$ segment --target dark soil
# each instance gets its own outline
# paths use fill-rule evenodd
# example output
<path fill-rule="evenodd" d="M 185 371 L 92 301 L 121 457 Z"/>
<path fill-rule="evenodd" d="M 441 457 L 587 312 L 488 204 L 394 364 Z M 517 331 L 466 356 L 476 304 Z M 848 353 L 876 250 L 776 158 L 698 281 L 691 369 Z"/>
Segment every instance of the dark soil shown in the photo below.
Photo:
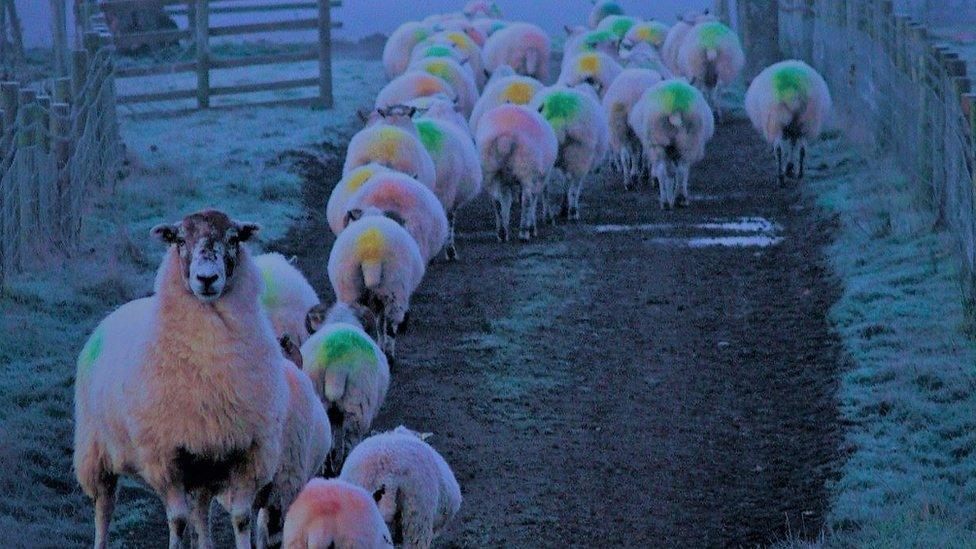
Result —
<path fill-rule="evenodd" d="M 614 174 L 599 175 L 584 192 L 583 225 L 542 229 L 541 238 L 530 244 L 499 244 L 493 239 L 490 209 L 483 198 L 466 210 L 461 223 L 460 264 L 433 263 L 413 303 L 411 330 L 401 341 L 399 363 L 383 413 L 373 427 L 383 430 L 402 424 L 436 434 L 431 441 L 453 467 L 465 495 L 460 517 L 438 543 L 458 547 L 653 546 L 754 546 L 794 536 L 813 538 L 820 533 L 829 502 L 825 484 L 838 473 L 841 430 L 836 399 L 841 350 L 825 316 L 838 291 L 823 262 L 822 250 L 831 233 L 796 191 L 776 187 L 768 151 L 744 120 L 721 126 L 703 162 L 692 172 L 692 193 L 712 197 L 672 213 L 659 210 L 655 191 L 624 192 Z M 308 181 L 305 192 L 306 215 L 274 249 L 293 255 L 325 301 L 332 299 L 325 267 L 333 238 L 324 221 L 325 201 L 339 175 L 342 157 L 324 150 L 325 162 L 300 159 Z M 595 234 L 593 224 L 675 223 L 679 225 L 758 215 L 783 225 L 785 241 L 770 248 L 692 248 L 660 244 L 654 237 L 683 235 L 683 230 Z"/>

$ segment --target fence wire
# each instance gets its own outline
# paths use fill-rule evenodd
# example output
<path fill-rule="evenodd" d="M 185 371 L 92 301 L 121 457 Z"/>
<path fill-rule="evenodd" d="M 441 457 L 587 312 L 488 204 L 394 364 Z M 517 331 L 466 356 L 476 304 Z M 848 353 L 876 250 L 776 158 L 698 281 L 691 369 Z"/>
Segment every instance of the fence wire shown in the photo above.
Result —
<path fill-rule="evenodd" d="M 956 237 L 970 292 L 976 271 L 976 222 L 973 186 L 974 166 L 973 127 L 964 105 L 963 96 L 970 84 L 953 53 L 935 47 L 918 23 L 892 14 L 891 3 L 883 0 L 815 0 L 805 2 L 807 10 L 782 10 L 780 17 L 781 46 L 785 56 L 807 60 L 823 74 L 831 90 L 839 120 L 856 146 L 890 160 L 931 198 L 934 225 L 946 224 Z"/>
<path fill-rule="evenodd" d="M 94 196 L 114 183 L 123 155 L 117 119 L 111 48 L 102 48 L 93 52 L 84 74 L 75 75 L 67 116 L 48 100 L 35 98 L 18 104 L 14 124 L 4 128 L 0 140 L 0 274 L 0 286 L 12 275 L 30 267 L 36 267 L 56 256 L 70 255 L 79 245 L 83 220 Z"/>

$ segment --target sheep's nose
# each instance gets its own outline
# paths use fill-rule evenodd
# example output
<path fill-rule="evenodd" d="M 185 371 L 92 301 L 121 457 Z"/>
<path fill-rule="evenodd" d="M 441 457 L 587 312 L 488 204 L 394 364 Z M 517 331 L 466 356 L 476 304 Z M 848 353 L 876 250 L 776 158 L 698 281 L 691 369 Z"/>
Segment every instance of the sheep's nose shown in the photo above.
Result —
<path fill-rule="evenodd" d="M 197 275 L 197 280 L 203 284 L 204 288 L 209 289 L 213 283 L 214 283 L 219 279 L 219 275 L 214 274 L 214 275 L 205 276 L 201 275 Z"/>

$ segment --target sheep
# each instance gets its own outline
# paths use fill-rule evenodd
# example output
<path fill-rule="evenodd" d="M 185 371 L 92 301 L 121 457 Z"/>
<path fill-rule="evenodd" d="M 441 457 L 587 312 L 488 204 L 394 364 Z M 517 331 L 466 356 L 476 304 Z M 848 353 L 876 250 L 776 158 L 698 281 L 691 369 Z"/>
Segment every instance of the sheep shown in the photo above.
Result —
<path fill-rule="evenodd" d="M 279 253 L 268 253 L 253 257 L 264 281 L 264 289 L 259 298 L 268 315 L 277 338 L 287 337 L 299 346 L 311 335 L 305 330 L 305 316 L 308 310 L 319 303 L 319 299 L 315 291 L 297 268 Z"/>
<path fill-rule="evenodd" d="M 334 235 L 338 235 L 345 227 L 345 219 L 347 211 L 346 205 L 350 197 L 373 176 L 382 172 L 391 171 L 386 167 L 377 163 L 371 163 L 353 169 L 336 184 L 331 193 L 327 205 L 327 222 Z"/>
<path fill-rule="evenodd" d="M 446 79 L 422 70 L 412 69 L 390 81 L 378 94 L 374 105 L 374 109 L 385 109 L 392 106 L 401 105 L 412 99 L 440 94 L 446 95 L 453 100 L 459 99 L 459 94 Z"/>
<path fill-rule="evenodd" d="M 625 50 L 621 49 L 621 61 L 624 68 L 633 69 L 647 69 L 655 72 L 667 79 L 672 78 L 673 74 L 666 64 L 662 60 L 659 53 L 650 45 L 643 42 L 639 42 L 632 48 Z"/>
<path fill-rule="evenodd" d="M 479 18 L 470 22 L 471 26 L 487 41 L 492 35 L 508 26 L 509 22 L 494 18 Z M 484 43 L 480 43 L 480 47 L 484 48 Z"/>
<path fill-rule="evenodd" d="M 374 163 L 410 175 L 428 187 L 433 187 L 436 179 L 435 167 L 431 158 L 422 143 L 412 119 L 417 110 L 412 107 L 394 106 L 390 108 L 375 110 L 369 121 L 370 125 L 354 135 L 348 147 L 343 169 L 343 177 L 349 176 L 354 169 Z"/>
<path fill-rule="evenodd" d="M 402 329 L 409 307 L 412 294 L 423 278 L 426 264 L 415 240 L 401 225 L 387 217 L 370 215 L 353 221 L 339 235 L 331 251 L 328 263 L 328 275 L 338 301 L 351 306 L 359 304 L 370 310 L 375 320 L 370 328 L 384 352 L 392 359 L 395 355 L 396 334 Z"/>
<path fill-rule="evenodd" d="M 434 540 L 460 510 L 462 498 L 457 480 L 445 459 L 423 439 L 429 437 L 400 426 L 394 430 L 369 437 L 352 450 L 338 478 L 371 492 L 392 535 L 394 543 L 402 543 L 404 548 L 428 549 Z"/>
<path fill-rule="evenodd" d="M 659 182 L 661 208 L 672 208 L 687 205 L 689 198 L 688 182 L 690 166 L 703 157 L 705 145 L 714 133 L 714 119 L 710 108 L 700 91 L 682 79 L 673 79 L 660 82 L 649 89 L 632 108 L 628 121 L 631 128 L 641 140 L 645 161 L 650 172 Z"/>
<path fill-rule="evenodd" d="M 701 12 L 697 12 L 691 11 L 679 16 L 677 21 L 669 30 L 661 47 L 661 53 L 664 61 L 675 75 L 687 76 L 682 71 L 679 61 L 679 53 L 686 37 L 689 33 L 694 25 L 701 22 L 712 21 L 718 20 L 707 11 Z"/>
<path fill-rule="evenodd" d="M 472 0 L 466 4 L 462 12 L 468 19 L 487 18 L 499 18 L 503 16 L 501 11 L 495 2 L 489 2 L 482 0 Z"/>
<path fill-rule="evenodd" d="M 483 47 L 487 37 L 485 30 L 485 26 L 476 24 L 476 21 L 466 18 L 459 17 L 437 23 L 434 26 L 437 32 L 450 31 L 464 32 L 479 48 Z"/>
<path fill-rule="evenodd" d="M 178 547 L 189 520 L 205 546 L 210 546 L 206 513 L 214 494 L 230 512 L 238 548 L 250 547 L 251 513 L 260 488 L 271 482 L 279 465 L 290 390 L 283 370 L 286 363 L 259 299 L 263 279 L 244 244 L 260 230 L 256 224 L 233 221 L 225 213 L 208 209 L 185 217 L 180 223 L 157 225 L 151 233 L 169 246 L 156 277 L 154 296 L 128 303 L 104 319 L 84 347 L 78 360 L 75 387 L 74 469 L 78 483 L 95 504 L 95 547 L 106 547 L 118 476 L 129 473 L 147 483 L 165 503 L 171 547 Z"/>
<path fill-rule="evenodd" d="M 301 347 L 302 360 L 318 396 L 326 408 L 334 444 L 328 460 L 328 472 L 337 475 L 348 453 L 369 430 L 386 396 L 390 380 L 390 371 L 387 359 L 380 348 L 364 330 L 356 313 L 347 305 L 339 303 L 330 310 L 324 326 L 314 320 L 315 312 L 310 310 L 309 325 L 315 329 L 314 335 Z"/>
<path fill-rule="evenodd" d="M 612 15 L 624 15 L 625 13 L 622 7 L 616 1 L 598 1 L 594 0 L 594 5 L 589 16 L 589 25 L 591 29 L 596 29 L 605 18 Z"/>
<path fill-rule="evenodd" d="M 567 26 L 566 31 L 568 36 L 563 48 L 563 59 L 560 70 L 565 70 L 579 54 L 598 52 L 613 57 L 619 55 L 619 41 L 611 32 L 580 29 L 572 29 Z"/>
<path fill-rule="evenodd" d="M 624 40 L 628 32 L 641 22 L 637 18 L 624 15 L 609 15 L 603 19 L 596 28 L 597 31 L 606 31 L 611 33 L 615 38 L 618 44 Z"/>
<path fill-rule="evenodd" d="M 594 93 L 587 88 L 579 89 L 555 86 L 541 91 L 532 101 L 530 108 L 539 112 L 554 130 L 559 147 L 555 168 L 548 181 L 543 202 L 543 209 L 545 220 L 554 223 L 560 207 L 568 219 L 575 221 L 580 220 L 579 201 L 584 180 L 588 174 L 601 164 L 607 152 L 609 139 L 608 123 L 601 104 Z"/>
<path fill-rule="evenodd" d="M 445 81 L 456 94 L 456 103 L 461 112 L 466 116 L 470 116 L 479 94 L 476 82 L 470 71 L 464 68 L 451 58 L 424 58 L 411 66 L 411 70 L 418 70 L 435 76 Z M 424 97 L 430 97 L 438 94 L 425 94 Z M 449 95 L 445 94 L 444 97 L 451 99 Z"/>
<path fill-rule="evenodd" d="M 640 176 L 645 165 L 642 155 L 642 146 L 640 140 L 628 124 L 628 117 L 634 105 L 649 88 L 663 79 L 657 72 L 645 69 L 624 69 L 608 89 L 603 101 L 604 112 L 609 123 L 611 147 L 615 154 L 616 163 L 623 176 L 625 190 L 629 190 Z"/>
<path fill-rule="evenodd" d="M 452 43 L 435 42 L 425 41 L 416 46 L 409 56 L 408 67 L 424 59 L 435 58 L 449 58 L 471 71 L 472 76 L 475 77 L 474 72 L 469 63 L 467 57 L 457 46 Z"/>
<path fill-rule="evenodd" d="M 444 246 L 446 257 L 449 261 L 459 260 L 455 238 L 455 230 L 458 211 L 480 193 L 483 178 L 478 152 L 466 128 L 457 126 L 444 116 L 437 113 L 447 109 L 435 107 L 422 117 L 414 120 L 422 141 L 433 159 L 437 176 L 433 190 L 447 214 L 448 226 L 447 239 Z"/>
<path fill-rule="evenodd" d="M 289 409 L 284 430 L 283 454 L 280 466 L 274 477 L 266 504 L 259 510 L 257 522 L 257 539 L 259 548 L 267 547 L 274 542 L 282 530 L 284 513 L 288 510 L 306 483 L 321 470 L 333 445 L 333 438 L 328 417 L 309 376 L 295 365 L 286 361 L 283 366 L 290 392 Z"/>
<path fill-rule="evenodd" d="M 584 84 L 588 85 L 602 98 L 610 85 L 623 69 L 614 59 L 607 55 L 599 52 L 589 52 L 577 56 L 564 67 L 557 84 L 569 87 L 573 87 Z"/>
<path fill-rule="evenodd" d="M 470 138 L 471 133 L 468 119 L 458 111 L 458 105 L 445 96 L 428 96 L 430 97 L 419 98 L 409 101 L 406 105 L 418 109 L 413 117 L 421 117 L 439 120 L 453 124 L 464 131 Z"/>
<path fill-rule="evenodd" d="M 549 75 L 549 60 L 551 53 L 551 44 L 548 35 L 538 26 L 528 23 L 512 23 L 489 37 L 486 41 L 484 49 L 484 68 L 488 73 L 492 73 L 500 67 L 506 65 L 512 68 L 516 73 L 545 81 Z"/>
<path fill-rule="evenodd" d="M 745 63 L 745 57 L 739 38 L 732 29 L 717 21 L 707 21 L 696 24 L 689 32 L 678 53 L 678 59 L 684 75 L 697 87 L 701 90 L 720 119 L 722 115 L 720 100 L 720 87 L 731 84 L 740 73 Z"/>
<path fill-rule="evenodd" d="M 433 33 L 433 29 L 428 25 L 418 22 L 406 22 L 399 27 L 390 35 L 384 47 L 382 58 L 387 77 L 392 79 L 404 73 L 409 65 L 411 55 L 416 45 L 425 40 Z"/>
<path fill-rule="evenodd" d="M 656 52 L 660 53 L 667 35 L 670 29 L 670 26 L 658 21 L 652 20 L 637 23 L 628 30 L 621 43 L 621 47 L 629 50 L 641 43 L 645 43 L 651 46 Z"/>
<path fill-rule="evenodd" d="M 443 206 L 432 190 L 408 175 L 396 172 L 386 172 L 374 176 L 361 187 L 347 202 L 347 220 L 353 220 L 366 215 L 385 215 L 403 225 L 415 240 L 422 255 L 428 262 L 443 248 L 448 236 L 448 220 Z M 421 131 L 421 139 L 426 142 L 428 138 Z"/>
<path fill-rule="evenodd" d="M 469 66 L 474 77 L 479 90 L 483 89 L 486 79 L 481 48 L 465 32 L 448 30 L 436 33 L 416 46 L 410 61 L 414 62 L 423 57 L 429 57 L 435 53 L 428 50 L 433 47 L 452 49 L 458 53 L 452 54 L 460 64 Z M 436 56 L 443 57 L 445 52 L 437 50 Z"/>
<path fill-rule="evenodd" d="M 331 480 L 317 478 L 311 480 L 304 488 L 287 513 L 284 528 L 283 549 L 323 549 L 332 548 L 385 549 L 393 547 L 392 537 L 375 502 L 369 493 L 359 487 L 337 479 Z"/>
<path fill-rule="evenodd" d="M 515 193 L 520 191 L 521 209 L 519 239 L 525 241 L 530 239 L 537 233 L 536 214 L 538 198 L 554 165 L 558 151 L 558 144 L 555 133 L 547 121 L 537 112 L 524 106 L 505 104 L 487 112 L 479 121 L 475 140 L 477 144 L 483 171 L 483 186 L 493 201 L 497 235 L 501 243 L 509 240 L 510 209 Z"/>
<path fill-rule="evenodd" d="M 484 91 L 475 106 L 470 118 L 470 126 L 472 134 L 476 134 L 480 120 L 485 113 L 492 109 L 503 104 L 527 105 L 538 92 L 545 86 L 534 78 L 516 75 L 508 76 L 499 76 L 506 72 L 500 69 L 494 74 L 492 79 L 486 86 Z"/>
<path fill-rule="evenodd" d="M 761 72 L 751 83 L 745 97 L 745 105 L 747 113 L 754 126 L 773 147 L 777 158 L 777 174 L 780 184 L 784 184 L 787 177 L 803 179 L 807 142 L 818 137 L 825 119 L 831 109 L 832 101 L 826 82 L 817 71 L 802 61 L 786 60 L 772 65 Z"/>

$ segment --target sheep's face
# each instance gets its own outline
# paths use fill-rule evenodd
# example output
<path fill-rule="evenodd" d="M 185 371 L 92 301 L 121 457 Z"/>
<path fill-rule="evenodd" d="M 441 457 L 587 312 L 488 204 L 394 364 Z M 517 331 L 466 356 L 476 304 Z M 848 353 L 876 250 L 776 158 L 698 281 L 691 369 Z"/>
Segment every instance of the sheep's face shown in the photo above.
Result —
<path fill-rule="evenodd" d="M 153 235 L 175 248 L 179 256 L 182 276 L 187 290 L 200 300 L 207 303 L 214 302 L 232 288 L 242 244 L 259 231 L 257 224 L 236 222 L 220 211 L 207 210 L 186 216 L 180 223 L 159 225 L 152 230 Z"/>

